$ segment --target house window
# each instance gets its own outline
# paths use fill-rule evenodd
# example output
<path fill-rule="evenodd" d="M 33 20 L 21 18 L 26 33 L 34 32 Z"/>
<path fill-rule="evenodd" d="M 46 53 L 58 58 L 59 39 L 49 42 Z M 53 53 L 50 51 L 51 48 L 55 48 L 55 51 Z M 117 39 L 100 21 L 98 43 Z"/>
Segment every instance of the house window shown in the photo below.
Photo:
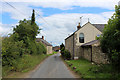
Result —
<path fill-rule="evenodd" d="M 79 41 L 80 43 L 84 43 L 84 35 L 85 34 L 81 33 L 79 35 Z"/>
<path fill-rule="evenodd" d="M 98 37 L 100 37 L 99 33 L 97 36 Z"/>

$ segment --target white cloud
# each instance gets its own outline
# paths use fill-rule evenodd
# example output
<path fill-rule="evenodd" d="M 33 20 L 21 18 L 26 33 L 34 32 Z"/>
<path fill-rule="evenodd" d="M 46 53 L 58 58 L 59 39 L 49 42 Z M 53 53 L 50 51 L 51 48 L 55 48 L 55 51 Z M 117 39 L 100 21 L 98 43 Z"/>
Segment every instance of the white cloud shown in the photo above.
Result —
<path fill-rule="evenodd" d="M 14 24 L 2 24 L 0 21 L 0 36 L 5 36 L 11 33 L 12 33 L 13 27 L 11 27 L 16 25 Z"/>
<path fill-rule="evenodd" d="M 4 1 L 13 2 L 25 2 L 31 4 L 29 5 L 39 6 L 46 7 L 57 8 L 65 10 L 68 9 L 72 9 L 73 7 L 73 6 L 88 7 L 97 7 L 113 10 L 115 6 L 116 5 L 117 5 L 119 0 L 43 0 L 45 1 L 41 0 L 6 0 Z"/>
<path fill-rule="evenodd" d="M 32 7 L 29 6 L 39 7 L 42 6 L 40 7 L 51 8 L 49 7 L 54 8 L 56 8 L 64 10 L 69 9 L 73 9 L 73 6 L 88 7 L 97 7 L 109 9 L 114 10 L 115 3 L 116 5 L 118 2 L 118 0 L 43 0 L 45 1 L 41 0 L 28 0 L 30 1 L 24 0 L 4 0 L 8 2 L 13 6 L 15 7 L 9 7 L 11 6 L 3 1 L 2 2 L 2 13 L 6 12 L 10 13 L 11 18 L 16 20 L 20 20 L 26 18 L 26 19 L 30 19 L 30 17 L 32 13 Z M 39 12 L 39 13 L 42 17 L 43 13 L 42 11 L 40 8 L 35 10 L 38 12 Z"/>
<path fill-rule="evenodd" d="M 83 13 L 85 14 L 79 13 L 75 13 L 57 14 L 46 17 L 43 18 L 47 21 L 47 23 L 44 21 L 39 17 L 36 18 L 36 20 L 39 24 L 43 24 L 38 26 L 43 29 L 41 32 L 37 37 L 41 37 L 41 35 L 44 35 L 46 40 L 50 42 L 52 42 L 52 44 L 61 44 L 67 36 L 75 31 L 79 21 L 80 21 L 79 17 L 82 16 L 83 16 L 82 21 L 82 25 L 86 23 L 88 20 L 89 17 L 90 21 L 90 22 L 95 24 L 100 23 L 107 23 L 109 17 L 110 18 L 112 16 L 113 12 L 106 12 L 98 14 L 93 14 Z M 2 9 L 3 13 L 6 12 L 10 13 L 12 19 L 20 20 L 26 18 L 31 18 L 28 16 L 31 16 L 32 12 L 32 8 L 29 6 L 34 6 L 38 7 L 40 6 L 46 8 L 56 8 L 64 10 L 68 9 L 72 9 L 74 7 L 72 6 L 89 7 L 97 7 L 107 9 L 114 10 L 114 5 L 118 3 L 118 0 L 43 0 L 28 0 L 30 1 L 24 0 L 4 0 L 11 3 L 9 4 L 11 4 L 17 8 L 17 10 L 14 9 L 4 3 L 3 2 Z M 4 24 L 0 24 L 0 34 L 7 33 L 12 31 L 10 27 L 5 27 L 6 25 L 9 26 L 11 25 Z M 35 11 L 38 11 L 41 16 L 43 15 L 43 14 L 40 8 Z M 20 14 L 23 13 L 24 15 Z M 18 10 L 20 11 L 17 11 Z"/>
<path fill-rule="evenodd" d="M 103 12 L 102 14 L 104 18 L 108 18 L 107 19 L 111 17 L 114 13 L 115 12 Z"/>
<path fill-rule="evenodd" d="M 11 18 L 17 20 L 21 20 L 27 18 L 25 19 L 30 19 L 32 13 L 32 9 L 31 6 L 30 8 L 28 4 L 20 2 L 21 3 L 15 3 L 11 2 L 10 5 L 6 4 L 7 3 L 2 3 L 2 14 L 4 14 L 4 12 L 10 13 Z M 36 9 L 34 10 L 38 12 L 36 13 L 40 13 L 38 14 L 43 15 L 42 11 L 40 10 L 42 9 Z M 14 7 L 9 6 L 11 5 Z"/>
<path fill-rule="evenodd" d="M 88 20 L 88 18 L 90 18 L 90 22 L 93 24 L 103 24 L 107 23 L 109 17 L 110 18 L 114 12 L 103 12 L 105 13 L 95 14 L 86 14 L 88 13 L 84 14 L 73 13 L 65 14 L 58 14 L 52 15 L 48 17 L 44 17 L 44 20 L 46 21 L 44 21 L 39 17 L 36 18 L 36 22 L 38 23 L 40 28 L 42 28 L 41 33 L 36 37 L 41 37 L 42 35 L 46 37 L 44 38 L 49 42 L 51 43 L 51 41 L 53 45 L 59 45 L 65 41 L 63 40 L 69 36 L 67 35 L 69 35 L 74 32 L 77 28 L 78 22 L 80 21 L 79 17 L 82 16 L 83 16 L 82 21 L 82 25 L 84 25 Z M 0 34 L 5 35 L 12 32 L 12 27 L 10 26 L 14 26 L 17 24 L 1 24 L 0 22 Z"/>
<path fill-rule="evenodd" d="M 48 17 L 44 17 L 44 20 L 48 21 L 47 22 L 47 23 L 40 18 L 37 19 L 38 24 L 39 23 L 43 23 L 42 26 L 43 29 L 40 35 L 37 36 L 40 37 L 43 35 L 44 35 L 47 41 L 52 42 L 52 44 L 57 45 L 55 44 L 59 44 L 60 45 L 63 41 L 64 43 L 64 39 L 68 37 L 68 35 L 69 35 L 74 32 L 77 28 L 78 22 L 80 21 L 79 17 L 82 16 L 83 16 L 82 21 L 82 25 L 84 25 L 88 20 L 89 17 L 91 23 L 94 24 L 107 24 L 108 19 L 111 17 L 114 12 L 103 12 L 105 13 L 95 14 L 77 14 L 73 13 L 69 14 L 56 14 Z"/>

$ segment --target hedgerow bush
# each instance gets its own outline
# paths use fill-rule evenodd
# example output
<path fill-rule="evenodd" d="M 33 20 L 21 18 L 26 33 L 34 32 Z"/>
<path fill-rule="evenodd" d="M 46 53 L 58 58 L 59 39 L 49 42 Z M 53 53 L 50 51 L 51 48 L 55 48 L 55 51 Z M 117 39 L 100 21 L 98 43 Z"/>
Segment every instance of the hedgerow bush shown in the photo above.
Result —
<path fill-rule="evenodd" d="M 63 57 L 65 48 L 64 46 L 61 50 L 61 54 Z"/>
<path fill-rule="evenodd" d="M 71 55 L 69 51 L 68 50 L 64 50 L 64 54 L 63 55 L 64 59 L 68 59 L 67 60 L 71 59 Z"/>
<path fill-rule="evenodd" d="M 61 54 L 63 58 L 68 60 L 71 59 L 71 55 L 69 51 L 65 49 L 65 47 L 63 43 L 60 45 Z"/>
<path fill-rule="evenodd" d="M 65 47 L 63 43 L 60 45 L 61 55 L 63 56 L 65 48 Z"/>
<path fill-rule="evenodd" d="M 38 49 L 38 54 L 43 54 L 41 53 L 46 54 L 47 50 L 45 46 L 40 42 L 36 45 L 38 45 L 37 51 Z"/>
<path fill-rule="evenodd" d="M 8 38 L 5 38 L 2 42 L 2 64 L 3 66 L 7 65 L 12 66 L 13 65 L 13 61 L 21 57 L 22 57 L 22 56 L 25 52 L 24 44 L 23 41 L 19 41 L 15 42 L 13 39 L 13 36 L 12 36 Z"/>

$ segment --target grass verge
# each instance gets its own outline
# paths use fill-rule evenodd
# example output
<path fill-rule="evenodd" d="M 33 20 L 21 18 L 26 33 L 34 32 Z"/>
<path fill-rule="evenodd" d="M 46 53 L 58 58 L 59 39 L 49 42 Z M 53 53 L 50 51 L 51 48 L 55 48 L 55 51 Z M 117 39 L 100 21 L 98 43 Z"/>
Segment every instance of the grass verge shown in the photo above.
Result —
<path fill-rule="evenodd" d="M 51 55 L 40 54 L 42 55 L 29 55 L 27 54 L 25 55 L 21 58 L 16 61 L 15 67 L 5 66 L 2 68 L 2 77 L 7 78 L 14 78 L 21 77 L 17 75 L 21 75 L 28 72 L 32 70 L 39 64 L 47 57 Z"/>
<path fill-rule="evenodd" d="M 81 59 L 77 60 L 65 60 L 65 61 L 67 64 L 71 69 L 72 70 L 80 76 L 80 78 L 95 78 L 93 79 L 97 78 L 95 79 L 100 79 L 103 78 L 101 79 L 105 78 L 103 79 L 114 78 L 119 78 L 120 74 L 118 74 L 115 72 L 113 70 L 111 66 L 107 64 L 105 65 L 97 65 L 93 64 L 90 62 L 84 59 Z"/>
<path fill-rule="evenodd" d="M 55 51 L 51 54 L 56 54 L 59 53 Z"/>
<path fill-rule="evenodd" d="M 52 55 L 59 53 L 55 51 L 51 54 L 48 54 L 49 56 Z"/>

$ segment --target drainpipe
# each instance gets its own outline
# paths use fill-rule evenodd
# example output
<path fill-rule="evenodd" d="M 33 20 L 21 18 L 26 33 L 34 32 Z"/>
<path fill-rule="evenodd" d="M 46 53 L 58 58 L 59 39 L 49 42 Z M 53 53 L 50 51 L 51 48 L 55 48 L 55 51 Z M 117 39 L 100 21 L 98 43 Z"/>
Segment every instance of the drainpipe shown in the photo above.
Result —
<path fill-rule="evenodd" d="M 91 47 L 91 63 L 92 61 L 92 45 Z"/>
<path fill-rule="evenodd" d="M 73 61 L 74 59 L 74 33 L 73 35 Z"/>

